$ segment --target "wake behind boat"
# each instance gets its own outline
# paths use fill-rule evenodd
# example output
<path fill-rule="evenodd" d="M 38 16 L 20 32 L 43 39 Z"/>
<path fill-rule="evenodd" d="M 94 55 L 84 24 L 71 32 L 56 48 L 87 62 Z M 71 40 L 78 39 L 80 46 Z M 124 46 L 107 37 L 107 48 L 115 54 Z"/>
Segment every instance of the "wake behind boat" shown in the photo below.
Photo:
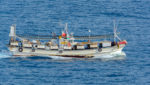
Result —
<path fill-rule="evenodd" d="M 122 49 L 124 48 L 127 43 L 127 41 L 125 40 L 121 40 L 118 36 L 116 32 L 116 27 L 114 27 L 114 32 L 113 34 L 105 35 L 96 35 L 90 36 L 92 35 L 86 36 L 74 36 L 73 33 L 69 33 L 68 30 L 67 23 L 65 27 L 65 28 L 60 35 L 53 34 L 52 36 L 48 35 L 49 36 L 42 36 L 38 35 L 26 36 L 17 35 L 16 32 L 16 26 L 14 25 L 13 24 L 10 28 L 10 32 L 9 37 L 10 35 L 10 41 L 8 45 L 9 50 L 13 53 L 13 56 L 27 56 L 25 57 L 34 56 L 50 56 L 53 58 L 57 57 L 64 58 L 101 58 L 100 56 L 105 54 L 122 53 Z M 112 41 L 108 40 L 100 40 L 103 39 L 107 39 L 105 38 L 110 38 L 114 39 Z M 45 42 L 41 42 L 44 40 L 46 40 Z M 90 29 L 89 32 L 91 32 Z M 95 40 L 97 41 L 94 41 Z M 47 41 L 49 42 L 46 42 Z"/>

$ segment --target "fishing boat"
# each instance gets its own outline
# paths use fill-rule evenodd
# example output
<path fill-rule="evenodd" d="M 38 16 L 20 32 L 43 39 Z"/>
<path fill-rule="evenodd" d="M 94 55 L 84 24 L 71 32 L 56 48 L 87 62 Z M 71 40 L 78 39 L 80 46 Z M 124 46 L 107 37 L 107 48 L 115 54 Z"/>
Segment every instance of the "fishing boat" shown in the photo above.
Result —
<path fill-rule="evenodd" d="M 34 35 L 30 36 L 32 35 L 25 36 L 19 35 L 16 34 L 16 26 L 14 25 L 11 26 L 9 35 L 10 39 L 8 46 L 10 52 L 12 52 L 13 56 L 21 56 L 25 57 L 36 56 L 44 56 L 42 57 L 48 56 L 52 58 L 101 58 L 101 55 L 106 54 L 121 53 L 124 47 L 126 46 L 127 42 L 126 40 L 121 40 L 118 35 L 119 33 L 116 32 L 116 27 L 114 27 L 114 31 L 113 34 L 101 35 L 94 35 L 82 36 L 78 36 L 68 32 L 68 28 L 67 24 L 66 24 L 64 29 L 60 35 L 58 35 L 54 33 L 50 36 L 51 35 L 46 36 Z M 111 38 L 112 38 L 112 40 L 103 40 L 101 39 Z M 47 40 L 44 42 L 40 42 L 44 40 Z M 89 30 L 89 32 L 90 34 L 91 30 Z"/>

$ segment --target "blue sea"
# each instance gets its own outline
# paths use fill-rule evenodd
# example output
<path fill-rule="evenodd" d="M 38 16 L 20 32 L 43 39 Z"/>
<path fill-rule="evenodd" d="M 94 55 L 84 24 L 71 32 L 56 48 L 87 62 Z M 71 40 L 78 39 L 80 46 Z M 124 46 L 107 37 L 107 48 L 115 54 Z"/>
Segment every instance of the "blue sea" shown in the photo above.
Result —
<path fill-rule="evenodd" d="M 0 0 L 0 85 L 150 85 L 150 0 Z M 68 27 L 69 31 L 77 35 L 88 35 L 88 30 L 90 29 L 92 35 L 107 34 L 113 32 L 113 20 L 115 20 L 117 25 L 117 31 L 120 32 L 120 36 L 122 40 L 127 40 L 128 44 L 123 50 L 126 54 L 126 57 L 123 59 L 104 60 L 98 59 L 82 59 L 62 60 L 58 60 L 47 58 L 38 57 L 32 58 L 16 58 L 12 57 L 6 46 L 9 42 L 9 29 L 12 24 L 16 24 L 17 34 L 42 34 L 40 35 L 49 34 L 52 32 L 59 33 L 64 29 L 65 23 L 68 23 Z"/>

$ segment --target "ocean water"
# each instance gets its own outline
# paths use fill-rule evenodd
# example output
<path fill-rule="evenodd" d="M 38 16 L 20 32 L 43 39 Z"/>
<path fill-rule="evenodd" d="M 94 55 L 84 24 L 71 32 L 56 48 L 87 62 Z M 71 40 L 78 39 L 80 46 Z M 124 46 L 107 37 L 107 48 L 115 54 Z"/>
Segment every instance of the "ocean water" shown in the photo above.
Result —
<path fill-rule="evenodd" d="M 87 0 L 0 0 L 0 85 L 150 85 L 150 37 L 150 0 Z M 18 34 L 33 34 L 37 33 L 42 35 L 43 34 L 48 34 L 52 32 L 60 33 L 63 28 L 65 23 L 68 23 L 68 27 L 70 32 L 74 32 L 74 34 L 79 35 L 88 35 L 88 30 L 91 29 L 91 34 L 105 34 L 113 32 L 113 20 L 116 20 L 118 30 L 121 34 L 120 35 L 121 39 L 125 39 L 128 41 L 128 45 L 122 50 L 126 53 L 126 57 L 122 59 L 109 59 L 105 60 L 97 59 L 92 60 L 88 59 L 56 60 L 54 59 L 38 57 L 34 58 L 12 58 L 11 54 L 8 50 L 6 45 L 9 41 L 9 29 L 12 24 L 16 24 Z"/>

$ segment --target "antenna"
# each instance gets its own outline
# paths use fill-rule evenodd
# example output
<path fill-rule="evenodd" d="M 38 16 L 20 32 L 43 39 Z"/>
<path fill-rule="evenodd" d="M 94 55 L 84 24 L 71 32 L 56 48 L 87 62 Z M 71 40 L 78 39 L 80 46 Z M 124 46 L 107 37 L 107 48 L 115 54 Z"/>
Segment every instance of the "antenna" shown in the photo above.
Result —
<path fill-rule="evenodd" d="M 38 40 L 39 38 L 40 31 L 39 33 L 40 29 L 38 27 L 38 33 L 37 31 L 38 35 Z"/>

